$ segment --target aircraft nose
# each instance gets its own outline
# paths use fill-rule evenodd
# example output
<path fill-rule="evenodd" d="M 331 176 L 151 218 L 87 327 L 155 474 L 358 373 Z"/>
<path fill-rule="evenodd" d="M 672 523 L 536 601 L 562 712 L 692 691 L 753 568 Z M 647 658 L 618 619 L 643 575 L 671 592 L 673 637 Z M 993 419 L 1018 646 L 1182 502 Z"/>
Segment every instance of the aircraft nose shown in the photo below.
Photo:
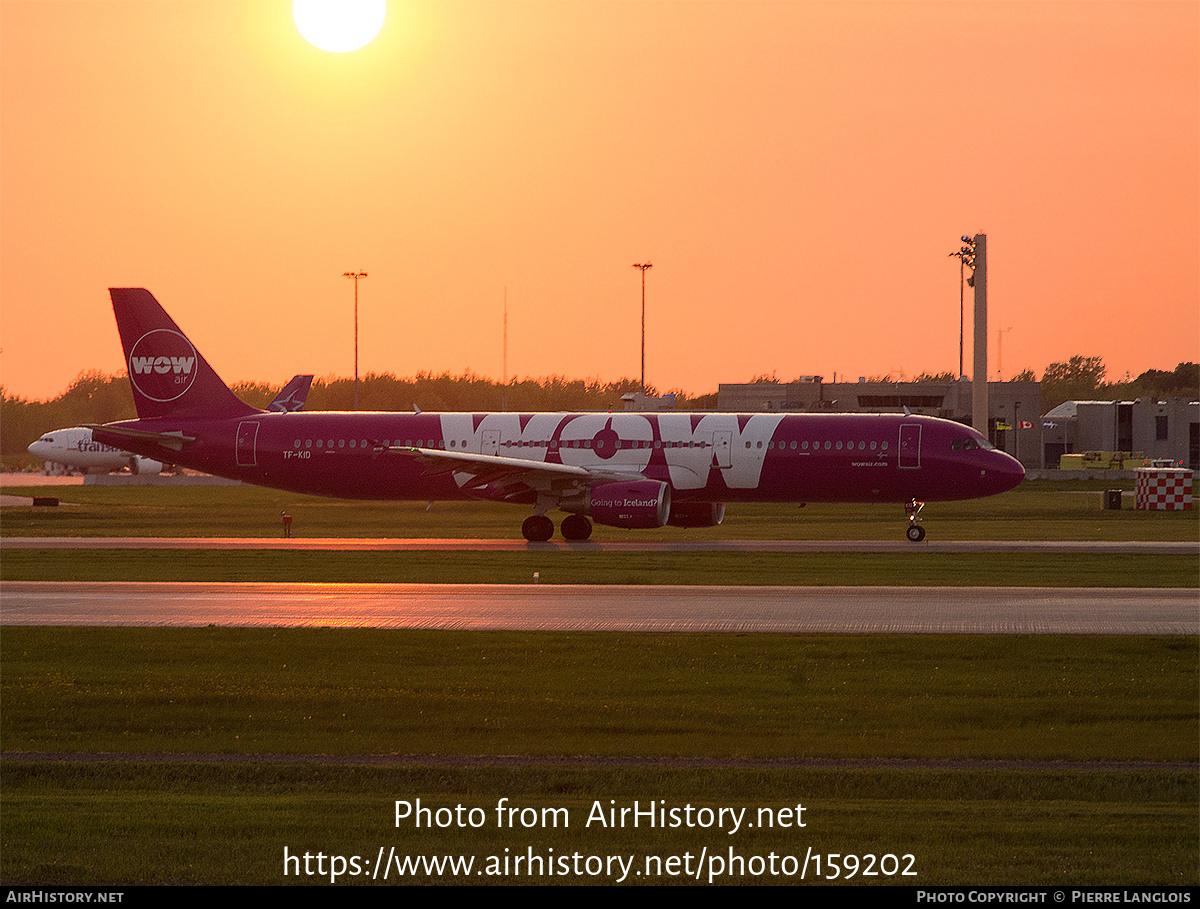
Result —
<path fill-rule="evenodd" d="M 1007 491 L 1017 486 L 1025 478 L 1025 471 L 1021 463 L 1014 457 L 1004 452 L 994 451 L 985 472 L 986 476 L 996 493 Z"/>

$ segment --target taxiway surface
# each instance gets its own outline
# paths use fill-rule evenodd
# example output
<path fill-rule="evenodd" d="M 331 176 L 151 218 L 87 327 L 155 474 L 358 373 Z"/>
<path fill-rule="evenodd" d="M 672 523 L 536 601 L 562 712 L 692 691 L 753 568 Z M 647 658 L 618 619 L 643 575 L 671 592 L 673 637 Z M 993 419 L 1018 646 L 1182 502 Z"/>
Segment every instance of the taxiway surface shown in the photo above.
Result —
<path fill-rule="evenodd" d="M 3 549 L 177 549 L 216 550 L 447 551 L 498 551 L 693 552 L 704 551 L 777 552 L 1066 552 L 1200 554 L 1199 542 L 1085 541 L 926 541 L 918 545 L 904 540 L 873 541 L 763 540 L 716 540 L 690 541 L 638 540 L 534 543 L 511 539 L 365 538 L 222 538 L 200 537 L 4 537 L 0 542 Z"/>
<path fill-rule="evenodd" d="M 1200 634 L 1200 613 L 1195 589 L 907 587 L 782 587 L 241 583 L 5 582 L 0 613 L 1 625 L 162 626 L 321 626 L 332 627 L 813 633 Z"/>

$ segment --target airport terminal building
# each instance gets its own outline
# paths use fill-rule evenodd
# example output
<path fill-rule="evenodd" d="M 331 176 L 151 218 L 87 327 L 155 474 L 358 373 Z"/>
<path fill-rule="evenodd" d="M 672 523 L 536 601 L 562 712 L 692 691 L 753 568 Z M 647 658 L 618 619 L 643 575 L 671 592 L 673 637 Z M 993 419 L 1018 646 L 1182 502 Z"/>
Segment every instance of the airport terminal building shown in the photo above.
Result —
<path fill-rule="evenodd" d="M 1129 401 L 1068 401 L 1049 411 L 1043 418 L 1047 466 L 1057 465 L 1061 456 L 1086 452 L 1135 452 L 1150 460 L 1170 461 L 1194 471 L 1200 470 L 1200 401 L 1179 397 L 1160 399 L 1147 397 Z"/>

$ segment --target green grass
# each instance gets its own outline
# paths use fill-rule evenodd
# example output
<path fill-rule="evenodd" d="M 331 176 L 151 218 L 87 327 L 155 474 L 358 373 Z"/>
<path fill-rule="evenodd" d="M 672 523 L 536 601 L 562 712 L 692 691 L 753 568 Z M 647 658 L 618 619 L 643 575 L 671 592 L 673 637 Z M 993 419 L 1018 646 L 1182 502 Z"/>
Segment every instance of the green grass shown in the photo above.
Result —
<path fill-rule="evenodd" d="M 750 635 L 480 632 L 354 629 L 255 629 L 53 628 L 12 626 L 0 638 L 1 734 L 6 751 L 67 751 L 388 754 L 472 754 L 796 758 L 864 758 L 1197 761 L 1200 739 L 1196 705 L 1199 648 L 1194 638 L 1142 636 Z"/>
<path fill-rule="evenodd" d="M 805 852 L 914 855 L 917 878 L 872 881 L 911 884 L 1197 884 L 1196 769 L 1122 768 L 1118 761 L 1197 761 L 1197 640 L 1179 637 L 662 635 L 328 630 L 7 628 L 0 640 L 0 729 L 5 749 L 180 753 L 170 762 L 40 762 L 6 758 L 0 831 L 0 874 L 7 883 L 314 883 L 283 874 L 283 851 L 375 857 L 380 846 L 414 854 L 464 854 L 482 861 L 505 854 L 660 855 L 799 855 Z M 543 755 L 869 759 L 1098 761 L 1110 769 L 932 769 L 788 767 L 584 766 L 578 763 L 479 766 L 238 763 L 261 752 L 310 754 Z M 806 828 L 720 830 L 585 827 L 594 805 L 628 807 L 636 800 L 680 807 L 806 808 Z M 481 807 L 488 822 L 480 829 L 397 827 L 394 801 L 420 799 L 426 807 Z M 498 829 L 492 813 L 501 797 L 520 807 L 566 808 L 572 825 L 565 829 Z M 528 877 L 419 877 L 468 883 L 528 883 Z M 183 754 L 230 754 L 234 763 L 190 763 Z M 788 879 L 746 876 L 730 882 L 778 883 Z M 683 883 L 665 875 L 646 882 Z"/>
<path fill-rule="evenodd" d="M 464 502 L 435 503 L 427 512 L 425 503 L 382 503 L 330 500 L 253 487 L 150 487 L 54 486 L 46 487 L 8 487 L 2 491 L 25 496 L 50 495 L 65 501 L 59 508 L 4 507 L 0 521 L 0 534 L 7 536 L 193 536 L 272 537 L 281 535 L 280 511 L 286 511 L 294 517 L 293 533 L 299 537 L 420 537 L 520 539 L 520 523 L 530 510 L 526 507 Z M 1200 509 L 1176 512 L 1106 511 L 1100 507 L 1104 482 L 1052 482 L 1027 482 L 1007 494 L 979 500 L 928 504 L 923 513 L 930 541 L 979 540 L 1200 540 Z M 689 529 L 667 527 L 648 532 L 596 527 L 593 540 L 717 540 L 728 539 L 901 540 L 906 520 L 901 506 L 812 504 L 807 506 L 730 504 L 725 523 L 715 528 Z"/>
<path fill-rule="evenodd" d="M 842 585 L 1112 587 L 1187 587 L 1197 585 L 1197 559 L 1190 555 L 1114 553 L 944 553 L 919 550 L 892 553 L 634 552 L 313 551 L 243 550 L 172 550 L 169 555 L 136 550 L 89 549 L 84 558 L 75 550 L 16 549 L 4 551 L 0 574 L 5 581 L 110 581 L 519 584 L 532 583 L 535 571 L 542 584 Z"/>

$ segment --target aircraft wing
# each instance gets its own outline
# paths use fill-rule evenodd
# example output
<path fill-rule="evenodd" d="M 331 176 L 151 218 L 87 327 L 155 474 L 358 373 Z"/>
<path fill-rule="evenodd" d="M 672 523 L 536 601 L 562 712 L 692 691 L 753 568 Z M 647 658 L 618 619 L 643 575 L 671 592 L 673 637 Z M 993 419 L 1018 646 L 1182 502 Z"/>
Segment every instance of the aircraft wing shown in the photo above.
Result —
<path fill-rule="evenodd" d="M 434 449 L 392 446 L 387 451 L 415 458 L 431 468 L 434 474 L 454 474 L 456 482 L 465 490 L 481 490 L 486 486 L 511 487 L 524 487 L 541 492 L 562 492 L 564 487 L 581 489 L 602 482 L 618 481 L 643 476 L 636 469 L 599 469 L 494 455 L 475 454 Z"/>
<path fill-rule="evenodd" d="M 84 428 L 91 429 L 94 435 L 96 431 L 128 439 L 151 442 L 176 451 L 180 451 L 184 443 L 193 442 L 197 439 L 193 436 L 187 436 L 181 431 L 163 433 L 97 424 L 82 424 Z"/>

